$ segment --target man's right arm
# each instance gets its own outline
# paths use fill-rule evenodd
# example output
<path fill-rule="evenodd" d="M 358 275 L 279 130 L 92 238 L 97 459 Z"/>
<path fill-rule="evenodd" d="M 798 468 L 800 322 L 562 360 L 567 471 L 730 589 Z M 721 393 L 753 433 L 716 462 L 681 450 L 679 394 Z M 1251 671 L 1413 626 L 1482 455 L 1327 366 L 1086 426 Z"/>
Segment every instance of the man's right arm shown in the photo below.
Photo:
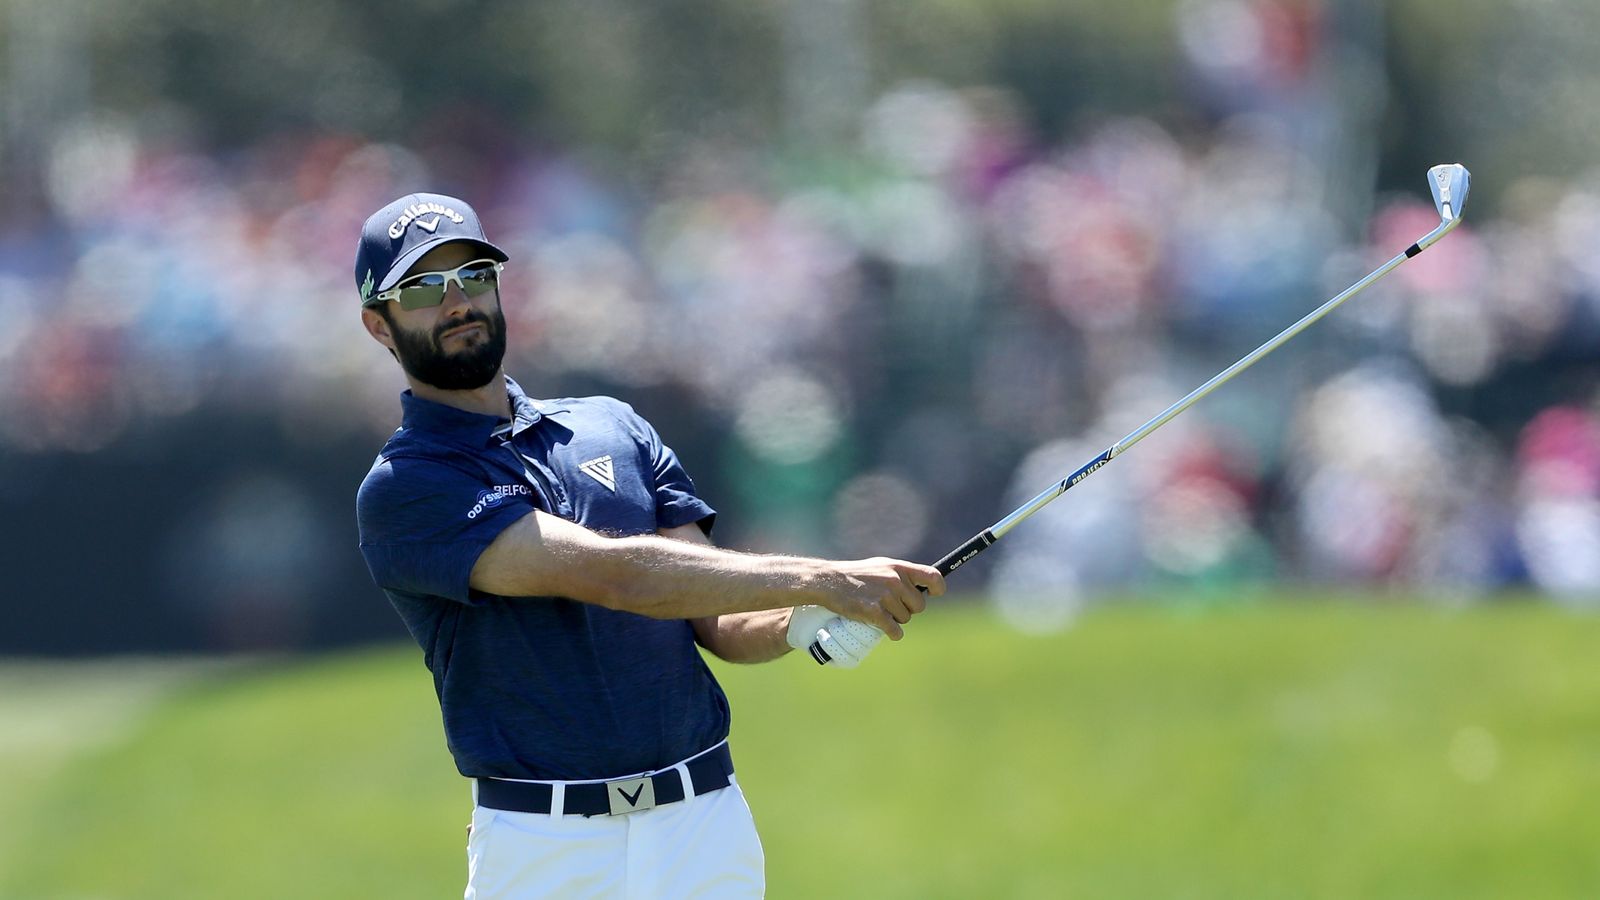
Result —
<path fill-rule="evenodd" d="M 845 562 L 786 556 L 751 555 L 652 535 L 610 538 L 541 511 L 533 511 L 504 529 L 482 553 L 472 568 L 470 582 L 473 589 L 503 596 L 559 596 L 662 619 L 686 619 L 813 604 L 878 628 L 896 641 L 903 635 L 900 625 L 925 607 L 924 587 L 934 597 L 944 592 L 943 578 L 934 567 L 883 558 Z"/>

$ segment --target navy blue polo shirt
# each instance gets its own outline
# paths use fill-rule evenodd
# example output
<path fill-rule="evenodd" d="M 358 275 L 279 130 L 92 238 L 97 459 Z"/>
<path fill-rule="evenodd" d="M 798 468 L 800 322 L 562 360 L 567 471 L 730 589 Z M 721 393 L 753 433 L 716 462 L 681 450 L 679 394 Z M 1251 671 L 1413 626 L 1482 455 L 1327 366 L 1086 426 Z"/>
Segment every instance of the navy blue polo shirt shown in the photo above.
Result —
<path fill-rule="evenodd" d="M 697 522 L 708 529 L 715 512 L 700 499 L 673 451 L 629 405 L 606 396 L 534 402 L 508 377 L 513 420 L 478 414 L 403 394 L 404 417 L 361 485 L 357 501 L 361 551 L 373 576 L 422 648 L 440 701 L 448 745 L 462 775 L 545 780 L 600 779 L 665 767 L 718 743 L 729 733 L 729 708 L 724 694 L 700 655 L 688 620 L 661 620 L 558 597 L 503 597 L 470 588 L 470 572 L 480 554 L 504 528 L 537 509 L 612 535 L 636 535 Z"/>

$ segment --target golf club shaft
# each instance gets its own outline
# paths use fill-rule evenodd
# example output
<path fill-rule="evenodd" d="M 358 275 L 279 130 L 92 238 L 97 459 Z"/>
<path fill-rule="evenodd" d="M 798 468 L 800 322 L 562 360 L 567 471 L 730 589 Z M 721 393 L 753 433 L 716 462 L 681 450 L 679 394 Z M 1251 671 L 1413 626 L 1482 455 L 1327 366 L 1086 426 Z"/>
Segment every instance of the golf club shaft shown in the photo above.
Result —
<path fill-rule="evenodd" d="M 949 574 L 995 543 L 1014 527 L 1217 388 L 1331 312 L 1343 303 L 1437 241 L 1460 221 L 1459 215 L 1442 222 L 1427 235 L 1259 347 L 1117 442 L 1064 479 L 1056 483 L 940 559 L 934 566 L 944 575 Z"/>
<path fill-rule="evenodd" d="M 934 566 L 946 576 L 997 541 L 1011 529 L 1221 385 L 1274 350 L 1403 263 L 1438 241 L 1459 223 L 1470 188 L 1470 172 L 1459 163 L 1432 166 L 1428 172 L 1430 189 L 1442 221 L 1438 226 L 1402 252 L 1241 359 L 1069 475 L 943 557 Z M 836 617 L 830 624 L 855 637 L 851 639 L 869 649 L 875 641 L 873 628 Z M 823 644 L 837 639 L 825 628 L 810 645 L 811 656 L 820 664 L 828 664 L 833 658 Z"/>

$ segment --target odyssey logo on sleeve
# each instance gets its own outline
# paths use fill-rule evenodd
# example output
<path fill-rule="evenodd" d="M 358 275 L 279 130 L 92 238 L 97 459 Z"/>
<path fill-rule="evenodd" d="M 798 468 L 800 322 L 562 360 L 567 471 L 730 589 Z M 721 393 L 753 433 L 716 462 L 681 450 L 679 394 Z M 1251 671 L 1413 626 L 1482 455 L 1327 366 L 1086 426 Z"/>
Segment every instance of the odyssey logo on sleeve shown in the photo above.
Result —
<path fill-rule="evenodd" d="M 475 519 L 485 511 L 499 506 L 508 499 L 514 496 L 531 496 L 532 492 L 528 486 L 520 484 L 505 484 L 481 491 L 478 495 L 476 503 L 467 513 L 467 519 Z"/>

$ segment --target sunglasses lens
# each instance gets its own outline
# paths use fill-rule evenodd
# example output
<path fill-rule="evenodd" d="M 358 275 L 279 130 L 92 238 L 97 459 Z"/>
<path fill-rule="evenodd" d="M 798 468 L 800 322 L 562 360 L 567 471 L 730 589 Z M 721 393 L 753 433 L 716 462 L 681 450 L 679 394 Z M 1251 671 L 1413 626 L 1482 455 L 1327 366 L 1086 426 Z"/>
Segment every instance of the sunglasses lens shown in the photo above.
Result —
<path fill-rule="evenodd" d="M 463 292 L 468 296 L 478 296 L 496 285 L 497 281 L 497 272 L 494 263 L 475 263 L 462 267 L 459 271 Z"/>
<path fill-rule="evenodd" d="M 445 286 L 441 279 L 439 284 L 413 284 L 400 289 L 398 296 L 398 302 L 402 309 L 409 311 L 439 305 L 443 300 L 445 292 Z"/>

